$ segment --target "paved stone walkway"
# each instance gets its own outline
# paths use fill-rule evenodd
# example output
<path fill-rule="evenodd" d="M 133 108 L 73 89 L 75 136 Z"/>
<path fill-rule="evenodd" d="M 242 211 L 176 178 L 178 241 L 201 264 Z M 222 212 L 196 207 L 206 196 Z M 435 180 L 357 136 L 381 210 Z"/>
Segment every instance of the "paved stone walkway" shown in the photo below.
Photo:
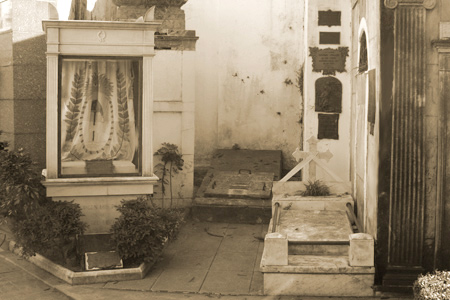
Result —
<path fill-rule="evenodd" d="M 327 297 L 264 296 L 262 275 L 259 271 L 259 265 L 263 249 L 263 243 L 258 237 L 264 236 L 267 225 L 230 224 L 226 223 L 198 223 L 189 220 L 181 230 L 177 239 L 168 245 L 161 261 L 152 269 L 144 279 L 139 280 L 72 286 L 37 267 L 26 260 L 8 251 L 0 249 L 0 300 L 19 299 L 72 299 L 81 300 L 88 299 L 105 300 L 109 299 L 152 300 L 208 300 L 212 299 L 231 300 L 317 300 L 331 299 Z M 393 297 L 377 297 L 361 298 L 366 300 L 377 299 L 400 299 Z M 347 300 L 359 298 L 330 298 L 334 300 Z M 0 243 L 3 238 L 2 226 L 0 226 Z M 400 298 L 404 300 L 413 298 Z M 6 249 L 5 244 L 1 248 Z"/>
<path fill-rule="evenodd" d="M 263 249 L 263 242 L 256 237 L 264 236 L 267 225 L 230 224 L 224 223 L 202 223 L 188 222 L 181 230 L 176 240 L 169 244 L 164 253 L 163 260 L 156 265 L 143 280 L 106 283 L 103 288 L 124 289 L 136 289 L 144 291 L 226 294 L 237 295 L 263 295 L 263 279 L 259 267 Z"/>
<path fill-rule="evenodd" d="M 41 280 L 31 275 L 27 272 L 14 264 L 12 260 L 16 259 L 13 254 L 0 249 L 0 299 L 11 300 L 26 300 L 30 299 L 39 300 L 53 299 L 57 300 L 72 299 Z"/>

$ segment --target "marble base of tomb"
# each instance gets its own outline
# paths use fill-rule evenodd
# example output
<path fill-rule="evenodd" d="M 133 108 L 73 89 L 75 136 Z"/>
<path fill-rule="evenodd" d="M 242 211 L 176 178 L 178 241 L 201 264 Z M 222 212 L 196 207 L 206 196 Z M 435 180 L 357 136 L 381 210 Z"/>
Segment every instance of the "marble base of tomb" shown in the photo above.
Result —
<path fill-rule="evenodd" d="M 261 262 L 260 269 L 264 277 L 264 293 L 268 295 L 327 296 L 350 297 L 365 297 L 374 296 L 373 288 L 375 271 L 374 264 L 374 241 L 371 235 L 363 233 L 353 233 L 352 225 L 346 213 L 346 202 L 353 204 L 352 198 L 344 194 L 341 200 L 330 200 L 326 197 L 315 197 L 315 205 L 300 203 L 313 201 L 295 195 L 301 183 L 288 183 L 289 188 L 283 189 L 279 186 L 273 190 L 273 201 L 280 203 L 280 199 L 290 198 L 285 203 L 280 204 L 278 220 L 274 230 L 273 217 L 269 225 L 268 232 L 265 238 L 265 245 Z M 320 209 L 306 209 L 312 207 Z M 335 204 L 330 206 L 330 202 Z"/>

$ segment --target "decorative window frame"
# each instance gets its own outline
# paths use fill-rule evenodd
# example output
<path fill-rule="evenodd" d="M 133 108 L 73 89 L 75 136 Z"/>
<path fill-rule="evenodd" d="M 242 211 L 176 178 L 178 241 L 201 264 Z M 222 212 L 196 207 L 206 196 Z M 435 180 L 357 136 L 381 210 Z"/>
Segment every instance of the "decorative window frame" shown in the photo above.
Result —
<path fill-rule="evenodd" d="M 43 28 L 47 35 L 47 82 L 46 161 L 46 178 L 43 182 L 47 189 L 47 196 L 52 197 L 85 196 L 151 194 L 158 179 L 153 173 L 153 149 L 152 145 L 153 119 L 153 92 L 152 59 L 155 54 L 154 49 L 154 34 L 160 22 L 149 21 L 143 22 L 112 22 L 90 21 L 63 21 L 49 20 L 43 22 Z M 58 83 L 60 56 L 95 57 L 142 57 L 142 125 L 141 172 L 140 176 L 93 177 L 71 178 L 61 178 L 59 171 L 59 81 Z"/>

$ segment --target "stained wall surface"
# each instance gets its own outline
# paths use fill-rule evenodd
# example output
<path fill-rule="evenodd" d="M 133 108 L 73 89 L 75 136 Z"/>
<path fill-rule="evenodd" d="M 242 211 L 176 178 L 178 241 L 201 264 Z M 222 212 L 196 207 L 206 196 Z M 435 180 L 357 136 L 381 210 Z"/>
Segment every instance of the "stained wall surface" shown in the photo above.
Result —
<path fill-rule="evenodd" d="M 379 151 L 379 129 L 380 125 L 379 116 L 380 100 L 380 44 L 380 1 L 358 1 L 357 5 L 353 7 L 352 14 L 352 126 L 351 134 L 352 138 L 352 171 L 353 195 L 357 204 L 358 218 L 364 227 L 364 232 L 371 234 L 376 239 L 377 233 L 378 179 Z M 361 43 L 361 38 L 364 33 L 366 38 L 368 70 L 359 71 L 361 51 L 364 47 Z M 369 122 L 369 99 L 374 102 L 375 117 L 374 122 Z M 373 78 L 368 74 L 373 72 Z"/>
<path fill-rule="evenodd" d="M 299 72 L 304 59 L 303 48 L 303 23 L 304 5 L 303 1 L 289 0 L 252 0 L 246 1 L 190 0 L 183 7 L 186 14 L 186 27 L 194 29 L 199 37 L 196 49 L 196 106 L 195 159 L 198 166 L 207 165 L 214 148 L 230 148 L 236 144 L 243 149 L 283 150 L 284 168 L 290 169 L 294 164 L 291 154 L 302 142 L 303 119 L 302 114 L 302 96 L 298 88 Z"/>
<path fill-rule="evenodd" d="M 2 2 L 2 23 L 10 18 L 9 28 L 3 28 L 0 33 L 1 43 L 0 59 L 1 63 L 0 72 L 1 79 L 0 106 L 2 113 L 0 128 L 5 134 L 1 136 L 10 142 L 11 149 L 23 148 L 37 163 L 37 168 L 45 168 L 45 90 L 46 66 L 45 51 L 46 47 L 44 34 L 40 20 L 49 18 L 49 6 L 47 2 L 19 0 Z M 5 15 L 5 10 L 9 4 L 9 13 Z"/>

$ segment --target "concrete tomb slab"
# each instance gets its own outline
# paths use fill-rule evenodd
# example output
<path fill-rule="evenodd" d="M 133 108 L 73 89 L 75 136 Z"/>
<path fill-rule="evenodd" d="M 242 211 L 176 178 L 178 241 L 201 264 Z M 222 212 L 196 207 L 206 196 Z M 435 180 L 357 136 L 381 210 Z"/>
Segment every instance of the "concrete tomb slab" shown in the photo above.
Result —
<path fill-rule="evenodd" d="M 286 235 L 289 241 L 318 242 L 325 242 L 329 241 L 338 242 L 349 242 L 349 235 L 353 233 L 351 226 L 345 211 L 309 210 L 281 210 L 280 221 L 277 230 L 280 233 Z"/>
<path fill-rule="evenodd" d="M 231 171 L 248 170 L 252 173 L 261 172 L 274 173 L 274 180 L 278 180 L 281 178 L 282 162 L 282 152 L 279 150 L 244 150 L 222 149 L 217 149 L 213 155 L 211 163 L 211 169 L 215 171 Z"/>
<path fill-rule="evenodd" d="M 243 174 L 239 172 L 238 173 L 229 171 L 216 171 L 208 186 L 205 192 L 205 197 L 226 197 L 245 198 L 268 199 L 271 197 L 271 192 L 273 184 L 274 173 L 269 173 L 263 172 Z"/>
<path fill-rule="evenodd" d="M 275 150 L 244 150 L 220 149 L 215 151 L 211 163 L 193 202 L 192 213 L 193 218 L 200 221 L 217 222 L 248 223 L 268 223 L 271 217 L 272 195 L 273 180 L 281 179 L 282 159 L 281 151 Z"/>

